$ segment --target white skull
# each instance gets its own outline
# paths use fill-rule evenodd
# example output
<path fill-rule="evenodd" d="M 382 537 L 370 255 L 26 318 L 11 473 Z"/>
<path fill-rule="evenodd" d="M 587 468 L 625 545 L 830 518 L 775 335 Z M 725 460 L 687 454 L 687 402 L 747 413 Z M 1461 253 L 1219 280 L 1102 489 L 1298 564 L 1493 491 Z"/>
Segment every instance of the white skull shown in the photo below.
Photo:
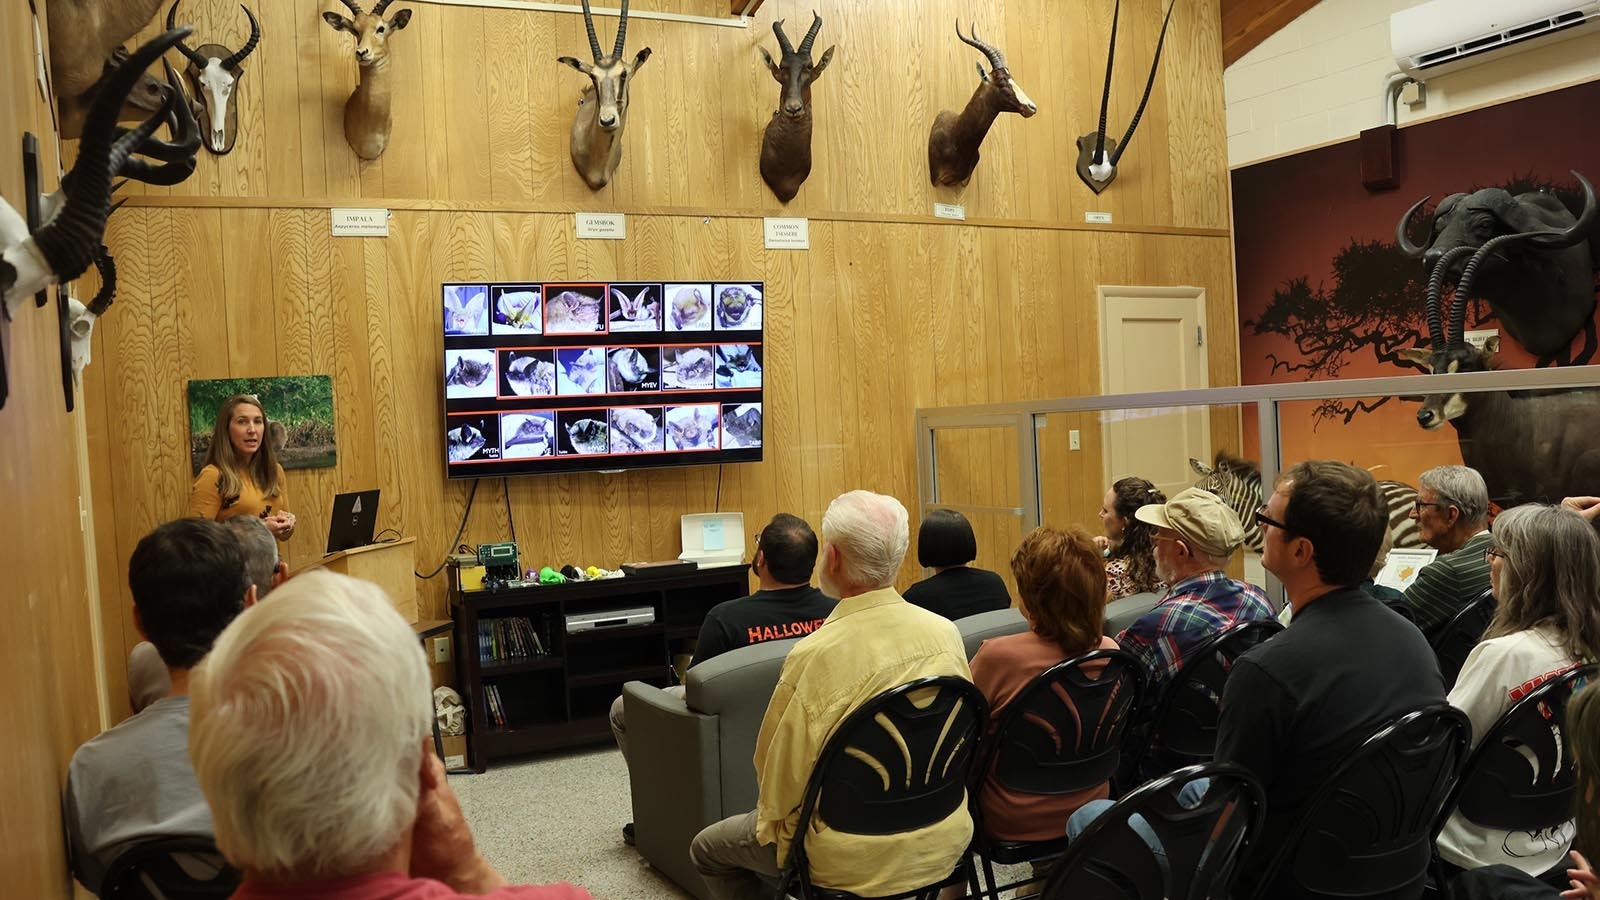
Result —
<path fill-rule="evenodd" d="M 91 360 L 92 335 L 94 324 L 98 317 L 75 298 L 68 298 L 71 365 L 75 384 L 81 384 L 82 373 Z"/>
<path fill-rule="evenodd" d="M 211 58 L 197 79 L 204 97 L 204 103 L 209 119 L 207 138 L 210 149 L 221 152 L 226 146 L 226 122 L 227 106 L 236 81 L 235 75 L 223 67 L 221 59 Z"/>
<path fill-rule="evenodd" d="M 464 722 L 465 710 L 459 695 L 455 690 L 447 686 L 440 686 L 433 691 L 435 713 L 440 734 L 453 736 L 464 734 Z"/>

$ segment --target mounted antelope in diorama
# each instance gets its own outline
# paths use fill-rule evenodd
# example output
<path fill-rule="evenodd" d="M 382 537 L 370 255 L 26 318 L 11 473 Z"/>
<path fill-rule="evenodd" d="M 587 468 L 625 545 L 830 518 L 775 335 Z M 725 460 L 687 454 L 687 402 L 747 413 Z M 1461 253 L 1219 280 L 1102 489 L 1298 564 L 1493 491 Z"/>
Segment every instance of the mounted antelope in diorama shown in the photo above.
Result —
<path fill-rule="evenodd" d="M 186 71 L 196 87 L 197 116 L 203 115 L 206 127 L 202 129 L 203 143 L 213 154 L 221 155 L 232 151 L 237 135 L 237 106 L 229 101 L 244 73 L 240 65 L 260 42 L 261 34 L 259 23 L 249 8 L 240 4 L 251 26 L 250 38 L 238 51 L 231 51 L 221 44 L 205 44 L 193 50 L 180 40 L 176 46 L 190 62 Z M 167 30 L 173 29 L 179 0 L 175 0 L 167 15 Z"/>
<path fill-rule="evenodd" d="M 592 65 L 564 55 L 557 60 L 589 76 L 593 82 L 583 92 L 571 130 L 570 151 L 574 166 L 591 190 L 599 190 L 608 184 L 621 161 L 622 139 L 628 108 L 630 78 L 652 53 L 649 47 L 640 50 L 631 62 L 622 61 L 627 26 L 628 0 L 622 0 L 618 27 L 614 48 L 610 55 L 603 55 L 596 33 L 589 0 L 582 0 L 584 20 L 594 61 Z"/>
<path fill-rule="evenodd" d="M 1176 0 L 1172 0 L 1167 9 L 1143 95 L 1128 128 L 1120 142 L 1106 135 L 1108 106 L 1113 69 L 1115 45 L 1121 0 L 1117 0 L 1114 10 L 1110 41 L 1108 48 L 1107 66 L 1097 130 L 1079 137 L 1077 143 L 1079 154 L 1076 168 L 1080 178 L 1094 193 L 1099 194 L 1115 180 L 1117 173 L 1116 167 L 1133 136 L 1148 102 L 1159 65 L 1166 32 Z"/>
<path fill-rule="evenodd" d="M 347 142 L 361 159 L 374 160 L 382 154 L 388 142 L 391 123 L 391 83 L 387 41 L 392 34 L 406 27 L 412 15 L 412 9 L 400 9 L 391 19 L 385 20 L 382 15 L 393 0 L 380 0 L 370 13 L 364 13 L 355 0 L 340 0 L 355 16 L 352 20 L 332 11 L 322 12 L 323 19 L 336 30 L 346 32 L 356 37 L 355 53 L 359 69 L 359 83 L 345 104 L 343 124 Z"/>
<path fill-rule="evenodd" d="M 931 182 L 943 186 L 963 186 L 968 182 L 979 159 L 979 148 L 997 116 L 1003 112 L 1015 112 L 1026 118 L 1033 116 L 1038 109 L 1013 79 L 1001 51 L 977 37 L 974 24 L 971 38 L 961 34 L 958 19 L 955 31 L 961 40 L 983 53 L 991 65 L 991 72 L 985 72 L 981 63 L 977 64 L 981 82 L 961 113 L 944 110 L 936 117 L 929 137 L 929 161 Z"/>
<path fill-rule="evenodd" d="M 812 64 L 811 49 L 822 25 L 820 17 L 814 12 L 814 21 L 797 51 L 790 43 L 782 28 L 783 20 L 775 21 L 773 28 L 781 53 L 781 62 L 775 63 L 765 48 L 759 48 L 763 59 L 775 79 L 782 85 L 779 105 L 764 131 L 760 162 L 760 170 L 764 181 L 780 200 L 786 203 L 794 197 L 810 172 L 812 163 L 811 146 L 813 123 L 811 104 L 811 86 L 831 61 L 835 48 L 830 45 L 816 65 Z"/>
<path fill-rule="evenodd" d="M 48 31 L 52 89 L 56 95 L 59 111 L 60 137 L 78 139 L 90 103 L 110 74 L 129 56 L 121 45 L 133 37 L 158 14 L 162 0 L 53 0 L 49 6 Z M 159 80 L 141 72 L 122 110 L 117 113 L 118 121 L 134 118 L 144 119 L 152 112 L 162 109 L 167 97 Z"/>

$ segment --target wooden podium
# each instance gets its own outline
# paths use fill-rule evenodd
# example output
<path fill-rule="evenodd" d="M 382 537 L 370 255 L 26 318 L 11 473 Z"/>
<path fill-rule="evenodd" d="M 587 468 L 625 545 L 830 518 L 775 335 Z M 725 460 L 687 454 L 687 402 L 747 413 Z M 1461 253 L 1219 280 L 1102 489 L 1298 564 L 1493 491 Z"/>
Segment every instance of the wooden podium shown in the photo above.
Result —
<path fill-rule="evenodd" d="M 391 542 L 371 544 L 330 554 L 297 570 L 296 574 L 318 568 L 326 568 L 331 571 L 372 582 L 383 588 L 407 622 L 414 624 L 418 621 L 418 613 L 415 580 L 415 537 L 406 537 Z"/>

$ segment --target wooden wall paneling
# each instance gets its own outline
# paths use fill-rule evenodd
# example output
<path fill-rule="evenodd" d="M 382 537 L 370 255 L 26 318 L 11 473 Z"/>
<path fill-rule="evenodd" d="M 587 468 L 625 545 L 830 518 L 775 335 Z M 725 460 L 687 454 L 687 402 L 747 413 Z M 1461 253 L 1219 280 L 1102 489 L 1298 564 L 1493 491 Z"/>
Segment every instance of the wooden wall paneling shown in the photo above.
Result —
<path fill-rule="evenodd" d="M 265 173 L 259 191 L 270 196 L 290 196 L 304 190 L 301 159 L 293 150 L 301 147 L 301 123 L 299 113 L 300 75 L 298 57 L 298 19 L 311 17 L 309 13 L 305 16 L 274 16 L 261 18 L 262 41 L 250 58 L 261 97 L 262 127 L 272 129 L 271 151 L 265 153 Z M 321 24 L 320 14 L 314 20 Z M 262 147 L 269 146 L 263 138 Z"/>
<path fill-rule="evenodd" d="M 249 209 L 224 211 L 207 210 L 216 226 L 221 247 L 221 280 L 212 290 L 225 310 L 226 342 L 229 377 L 247 377 L 271 374 L 278 370 L 280 358 L 277 322 L 281 306 L 276 288 L 273 242 L 281 230 L 277 226 L 282 218 L 299 219 L 299 212 Z M 296 261 L 303 273 L 304 252 Z"/>
<path fill-rule="evenodd" d="M 532 103 L 533 85 L 532 66 L 549 62 L 548 57 L 529 53 L 538 47 L 533 38 L 532 23 L 536 18 L 523 11 L 485 10 L 485 46 L 481 49 L 488 62 L 487 97 L 489 125 L 487 137 L 489 145 L 491 195 L 495 201 L 531 201 L 535 194 L 532 178 L 533 142 Z"/>
<path fill-rule="evenodd" d="M 1174 194 L 1172 222 L 1177 225 L 1217 228 L 1229 228 L 1230 193 L 1228 188 L 1226 135 L 1222 130 L 1192 127 L 1196 121 L 1215 121 L 1225 113 L 1221 78 L 1195 78 L 1192 71 L 1173 66 L 1166 70 L 1168 123 L 1165 132 L 1172 158 L 1169 170 Z M 1219 27 L 1215 0 L 1210 0 L 1199 7 L 1180 7 L 1174 14 L 1174 20 L 1183 19 L 1188 27 L 1169 30 L 1169 38 L 1181 52 L 1179 57 L 1197 60 L 1209 73 L 1220 55 Z"/>
<path fill-rule="evenodd" d="M 373 388 L 374 356 L 384 346 L 370 333 L 367 312 L 363 244 L 372 238 L 331 238 L 326 267 L 319 274 L 321 294 L 310 299 L 324 307 L 327 332 L 320 346 L 317 375 L 325 371 L 333 377 L 338 465 L 336 472 L 337 491 L 359 490 L 379 486 L 374 436 L 376 429 L 363 427 L 367 416 L 380 423 L 387 421 L 374 413 L 376 399 Z M 328 222 L 319 210 L 308 214 L 304 223 L 310 245 L 313 232 L 329 233 Z M 326 549 L 320 535 L 322 520 L 307 530 L 316 541 L 311 550 Z"/>

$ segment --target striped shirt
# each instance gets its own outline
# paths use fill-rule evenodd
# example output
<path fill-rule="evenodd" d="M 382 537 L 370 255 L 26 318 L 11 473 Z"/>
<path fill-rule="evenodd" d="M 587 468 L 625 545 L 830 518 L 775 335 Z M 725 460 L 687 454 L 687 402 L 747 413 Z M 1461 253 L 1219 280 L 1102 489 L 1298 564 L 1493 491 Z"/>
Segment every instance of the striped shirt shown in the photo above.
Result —
<path fill-rule="evenodd" d="M 1273 618 L 1273 611 L 1260 587 L 1231 579 L 1222 571 L 1214 570 L 1179 581 L 1170 588 L 1159 604 L 1116 637 L 1121 648 L 1139 659 L 1150 679 L 1146 696 L 1159 696 L 1159 691 L 1181 668 L 1186 652 L 1202 641 L 1237 623 Z"/>
<path fill-rule="evenodd" d="M 1406 603 L 1411 607 L 1416 625 L 1426 634 L 1431 635 L 1450 620 L 1457 612 L 1490 588 L 1490 565 L 1483 552 L 1493 544 L 1489 531 L 1482 531 L 1467 540 L 1463 546 L 1453 552 L 1442 554 L 1419 571 L 1415 580 L 1404 593 Z"/>

